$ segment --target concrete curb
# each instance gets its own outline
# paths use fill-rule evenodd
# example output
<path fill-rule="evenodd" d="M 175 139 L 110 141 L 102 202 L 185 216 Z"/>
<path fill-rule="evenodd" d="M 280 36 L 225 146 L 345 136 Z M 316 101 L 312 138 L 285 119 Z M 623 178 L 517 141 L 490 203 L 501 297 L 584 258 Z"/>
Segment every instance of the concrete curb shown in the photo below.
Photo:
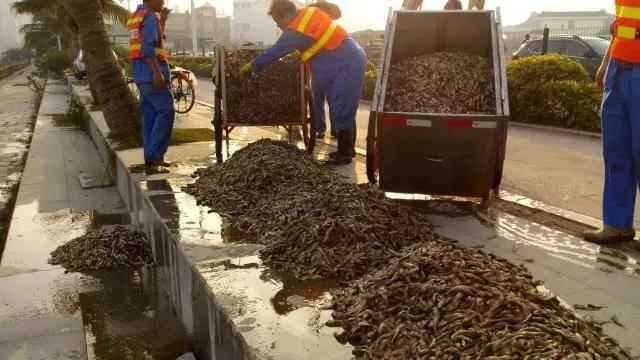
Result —
<path fill-rule="evenodd" d="M 582 136 L 601 139 L 602 137 L 601 133 L 596 133 L 579 130 L 548 126 L 524 123 L 511 121 L 510 126 L 522 128 L 532 129 L 536 130 L 549 132 L 553 133 L 575 135 Z"/>

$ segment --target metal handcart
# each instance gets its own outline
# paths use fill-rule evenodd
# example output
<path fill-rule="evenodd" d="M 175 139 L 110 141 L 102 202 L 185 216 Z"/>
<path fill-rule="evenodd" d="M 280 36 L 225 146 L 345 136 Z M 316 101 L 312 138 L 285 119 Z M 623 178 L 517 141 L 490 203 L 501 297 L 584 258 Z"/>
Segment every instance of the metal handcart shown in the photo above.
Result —
<path fill-rule="evenodd" d="M 215 95 L 213 124 L 215 133 L 215 145 L 217 162 L 222 163 L 224 158 L 222 150 L 223 140 L 223 130 L 228 145 L 229 135 L 236 127 L 253 126 L 267 127 L 271 126 L 284 127 L 289 133 L 289 137 L 291 140 L 294 131 L 300 126 L 305 147 L 311 154 L 314 150 L 316 141 L 316 123 L 314 120 L 313 101 L 309 85 L 309 77 L 306 72 L 303 63 L 300 62 L 300 80 L 299 84 L 290 84 L 299 88 L 301 102 L 299 107 L 300 111 L 299 119 L 282 121 L 265 121 L 258 124 L 243 122 L 243 119 L 230 119 L 228 115 L 227 88 L 226 79 L 225 75 L 227 71 L 239 71 L 239 69 L 226 69 L 225 57 L 226 49 L 224 45 L 218 45 L 216 50 L 215 73 L 214 82 L 216 86 Z M 253 46 L 243 46 L 234 48 L 234 50 L 253 52 L 256 57 L 264 48 Z M 248 97 L 246 101 L 251 101 L 251 98 L 256 98 L 263 95 L 257 92 Z"/>
<path fill-rule="evenodd" d="M 492 189 L 497 190 L 501 184 L 509 119 L 509 107 L 505 67 L 506 63 L 498 11 L 390 11 L 385 38 L 381 72 L 378 77 L 369 121 L 367 141 L 367 174 L 370 182 L 379 184 L 380 188 L 386 192 L 488 198 Z M 385 98 L 391 65 L 412 57 L 443 51 L 477 54 L 489 59 L 493 66 L 496 105 L 495 114 L 483 115 L 390 112 L 385 111 Z"/>

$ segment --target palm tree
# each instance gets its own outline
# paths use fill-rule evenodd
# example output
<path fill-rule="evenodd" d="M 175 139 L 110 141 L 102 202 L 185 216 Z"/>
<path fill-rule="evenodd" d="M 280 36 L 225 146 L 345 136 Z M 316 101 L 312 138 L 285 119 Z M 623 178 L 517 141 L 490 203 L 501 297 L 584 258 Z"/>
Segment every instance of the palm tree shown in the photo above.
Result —
<path fill-rule="evenodd" d="M 113 55 L 101 3 L 113 0 L 58 0 L 75 21 L 83 51 L 89 83 L 97 95 L 99 103 L 103 105 L 103 111 L 112 135 L 117 138 L 125 136 L 139 136 L 141 125 L 138 105 L 127 84 L 116 59 Z"/>
<path fill-rule="evenodd" d="M 137 102 L 133 97 L 122 74 L 121 69 L 111 51 L 111 44 L 108 37 L 105 19 L 114 22 L 126 24 L 128 16 L 128 10 L 120 6 L 117 0 L 18 0 L 11 5 L 18 14 L 31 14 L 40 27 L 37 31 L 47 31 L 43 33 L 36 33 L 25 32 L 26 39 L 34 42 L 38 40 L 49 41 L 51 36 L 55 37 L 60 45 L 64 39 L 70 39 L 75 43 L 79 42 L 83 49 L 89 83 L 98 103 L 103 105 L 105 118 L 113 136 L 118 137 L 125 135 L 137 136 L 140 132 L 140 117 Z M 42 36 L 49 33 L 49 38 Z"/>
<path fill-rule="evenodd" d="M 25 31 L 25 36 L 39 40 L 41 45 L 43 41 L 42 36 L 53 37 L 57 40 L 58 50 L 62 50 L 64 39 L 69 39 L 73 45 L 76 39 L 77 27 L 75 21 L 71 15 L 64 7 L 61 0 L 18 0 L 12 4 L 13 10 L 19 14 L 29 14 L 33 16 L 34 23 L 39 24 L 40 28 L 34 36 L 29 36 L 29 30 Z M 103 9 L 103 13 L 108 21 L 126 24 L 128 14 L 128 10 L 122 7 L 114 0 L 100 0 Z"/>

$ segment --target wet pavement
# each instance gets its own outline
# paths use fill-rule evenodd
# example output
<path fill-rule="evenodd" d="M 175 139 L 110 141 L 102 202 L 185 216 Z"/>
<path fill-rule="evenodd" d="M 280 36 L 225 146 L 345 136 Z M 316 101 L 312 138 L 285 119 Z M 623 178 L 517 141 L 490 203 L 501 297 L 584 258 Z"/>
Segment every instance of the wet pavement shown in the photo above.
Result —
<path fill-rule="evenodd" d="M 19 182 L 21 178 L 24 165 L 24 158 L 28 150 L 31 139 L 33 125 L 37 108 L 38 95 L 27 88 L 25 76 L 29 73 L 30 67 L 0 81 L 0 140 L 0 179 L 4 179 L 0 183 L 0 257 L 3 249 L 9 220 L 11 216 Z"/>
<path fill-rule="evenodd" d="M 114 186 L 87 190 L 80 187 L 78 176 L 83 173 L 104 173 L 107 169 L 92 141 L 79 125 L 61 120 L 67 110 L 70 96 L 64 80 L 49 80 L 36 125 L 7 239 L 7 244 L 0 263 L 0 359 L 174 359 L 189 350 L 190 343 L 162 287 L 163 281 L 153 269 L 124 269 L 83 273 L 65 273 L 64 269 L 47 264 L 49 253 L 59 245 L 90 230 L 106 225 L 130 224 L 131 218 Z"/>

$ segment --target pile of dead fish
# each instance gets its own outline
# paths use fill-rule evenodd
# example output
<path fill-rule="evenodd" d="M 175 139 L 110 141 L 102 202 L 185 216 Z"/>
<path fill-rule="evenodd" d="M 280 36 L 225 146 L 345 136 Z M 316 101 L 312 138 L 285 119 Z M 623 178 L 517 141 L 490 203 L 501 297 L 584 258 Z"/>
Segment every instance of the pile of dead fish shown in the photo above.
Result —
<path fill-rule="evenodd" d="M 56 265 L 61 265 L 68 271 L 79 271 L 115 268 L 121 266 L 135 267 L 140 266 L 153 266 L 153 260 L 147 239 L 143 233 L 135 231 L 123 226 L 106 226 L 74 239 L 59 247 L 51 253 L 49 264 Z"/>
<path fill-rule="evenodd" d="M 350 280 L 360 277 L 371 269 L 384 264 L 388 258 L 405 246 L 431 238 L 431 226 L 425 218 L 411 213 L 409 209 L 386 198 L 383 193 L 373 187 L 351 185 L 306 153 L 287 143 L 265 139 L 252 144 L 236 153 L 227 162 L 197 171 L 198 180 L 186 188 L 187 192 L 195 196 L 199 204 L 208 206 L 229 220 L 233 227 L 266 245 L 262 253 L 265 261 L 279 268 L 291 271 L 300 278 L 326 278 Z"/>
<path fill-rule="evenodd" d="M 328 325 L 342 327 L 343 331 L 336 334 L 337 340 L 354 344 L 356 357 L 366 359 L 628 359 L 614 341 L 604 336 L 597 324 L 577 317 L 560 305 L 557 299 L 538 291 L 538 284 L 524 268 L 481 252 L 459 247 L 434 235 L 430 224 L 421 214 L 388 199 L 376 187 L 351 185 L 306 153 L 285 142 L 261 140 L 237 152 L 225 163 L 198 170 L 196 183 L 186 186 L 185 191 L 195 196 L 199 204 L 208 206 L 221 215 L 235 228 L 263 245 L 262 258 L 268 264 L 291 272 L 300 278 L 322 278 L 342 280 L 342 287 L 334 290 L 334 319 Z"/>
<path fill-rule="evenodd" d="M 328 325 L 344 327 L 344 332 L 336 334 L 339 341 L 349 341 L 356 347 L 355 354 L 362 359 L 611 359 L 629 359 L 613 340 L 603 335 L 599 325 L 578 317 L 559 304 L 558 300 L 537 290 L 538 285 L 524 267 L 513 265 L 502 259 L 439 241 L 415 245 L 405 250 L 384 268 L 334 292 L 335 318 Z"/>
<path fill-rule="evenodd" d="M 246 75 L 240 73 L 239 69 L 244 65 L 254 60 L 259 53 L 259 50 L 238 49 L 234 50 L 226 49 L 225 54 L 225 88 L 226 106 L 225 111 L 228 122 L 233 124 L 264 125 L 297 124 L 301 122 L 301 85 L 300 63 L 294 56 L 289 56 L 274 62 L 267 66 L 257 74 Z"/>
<path fill-rule="evenodd" d="M 392 65 L 390 70 L 385 101 L 385 110 L 396 112 L 411 112 L 441 114 L 496 114 L 493 68 L 488 60 L 480 56 L 461 53 L 454 53 L 440 52 L 411 58 Z"/>

